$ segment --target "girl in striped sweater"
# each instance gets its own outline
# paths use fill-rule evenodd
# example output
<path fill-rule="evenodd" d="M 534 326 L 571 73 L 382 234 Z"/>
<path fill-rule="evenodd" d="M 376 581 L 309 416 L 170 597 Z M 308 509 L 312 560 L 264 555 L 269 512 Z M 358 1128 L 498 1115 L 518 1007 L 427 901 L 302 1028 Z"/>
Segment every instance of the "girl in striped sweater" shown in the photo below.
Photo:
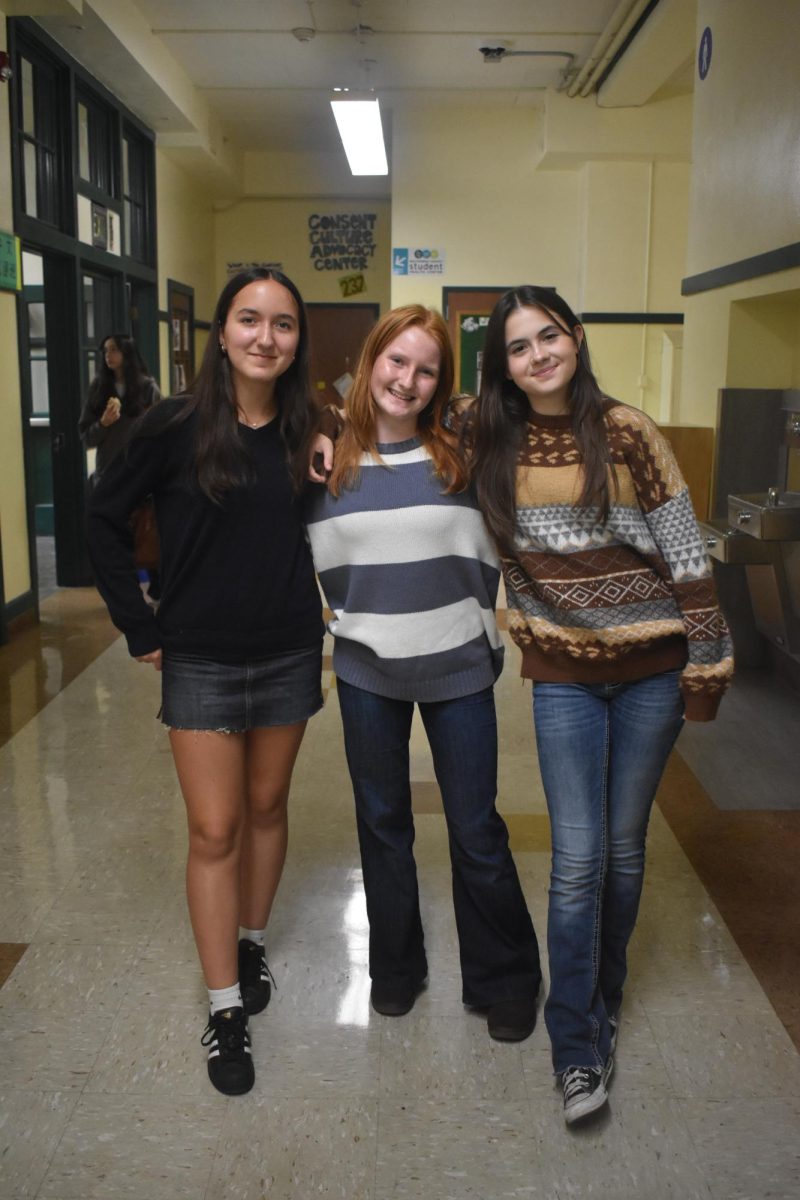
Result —
<path fill-rule="evenodd" d="M 398 1017 L 411 1009 L 428 973 L 413 851 L 414 833 L 409 772 L 409 742 L 414 706 L 417 702 L 429 741 L 448 825 L 464 1004 L 487 1010 L 489 1034 L 501 1040 L 522 1040 L 533 1031 L 541 975 L 536 938 L 509 849 L 506 826 L 496 809 L 497 740 L 493 685 L 502 667 L 503 651 L 494 616 L 500 564 L 476 503 L 455 437 L 442 424 L 453 383 L 453 357 L 445 324 L 439 314 L 416 305 L 388 312 L 368 335 L 358 363 L 328 485 L 314 489 L 305 514 L 315 564 L 333 616 L 334 667 L 354 796 L 370 931 L 371 1003 L 380 1014 Z"/>
<path fill-rule="evenodd" d="M 553 849 L 548 926 L 550 990 L 545 1009 L 555 1071 L 563 1087 L 565 1120 L 570 1123 L 600 1108 L 606 1101 L 626 969 L 626 949 L 636 920 L 644 871 L 645 836 L 651 807 L 666 761 L 685 719 L 712 720 L 732 672 L 731 641 L 716 602 L 712 577 L 687 490 L 668 442 L 646 414 L 604 396 L 592 372 L 584 330 L 567 304 L 551 290 L 525 286 L 504 294 L 490 318 L 484 350 L 482 385 L 473 428 L 473 475 L 483 516 L 501 552 L 511 635 L 522 651 L 522 674 L 533 681 L 534 719 L 540 767 L 551 820 Z"/>

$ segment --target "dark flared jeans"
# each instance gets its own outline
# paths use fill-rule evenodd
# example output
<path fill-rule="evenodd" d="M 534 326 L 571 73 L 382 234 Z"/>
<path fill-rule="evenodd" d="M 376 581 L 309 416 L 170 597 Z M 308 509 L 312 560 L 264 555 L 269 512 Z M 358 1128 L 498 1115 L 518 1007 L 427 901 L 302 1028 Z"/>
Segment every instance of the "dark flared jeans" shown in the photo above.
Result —
<path fill-rule="evenodd" d="M 452 870 L 452 889 L 460 952 L 464 1004 L 481 1008 L 503 1000 L 536 996 L 541 978 L 537 941 L 510 851 L 505 823 L 496 810 L 497 734 L 493 689 L 456 699 L 418 704 L 431 749 L 447 823 Z M 414 987 L 428 975 L 413 847 L 415 837 L 409 773 L 409 742 L 414 704 L 377 695 L 339 680 L 337 684 L 347 757 L 355 795 L 357 822 L 370 931 L 370 974 L 374 981 Z"/>

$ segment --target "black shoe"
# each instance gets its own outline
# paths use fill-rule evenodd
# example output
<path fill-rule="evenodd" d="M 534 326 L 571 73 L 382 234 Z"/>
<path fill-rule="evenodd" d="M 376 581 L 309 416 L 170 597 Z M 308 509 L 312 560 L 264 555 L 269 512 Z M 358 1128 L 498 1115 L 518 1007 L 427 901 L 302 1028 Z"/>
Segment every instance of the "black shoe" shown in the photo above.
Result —
<path fill-rule="evenodd" d="M 564 1116 L 567 1124 L 571 1124 L 598 1110 L 607 1102 L 608 1096 L 606 1085 L 613 1069 L 613 1059 L 609 1058 L 605 1068 L 570 1067 L 561 1076 L 564 1101 Z"/>
<path fill-rule="evenodd" d="M 416 998 L 424 985 L 424 981 L 416 985 L 401 984 L 389 982 L 373 981 L 371 987 L 371 993 L 370 998 L 373 1009 L 381 1015 L 397 1017 L 404 1015 L 413 1008 Z"/>
<path fill-rule="evenodd" d="M 516 1042 L 521 1041 L 530 1036 L 536 1025 L 537 1013 L 536 996 L 499 1002 L 489 1007 L 487 1014 L 487 1023 L 489 1035 L 495 1040 Z"/>
<path fill-rule="evenodd" d="M 264 948 L 244 937 L 238 944 L 238 959 L 239 981 L 245 1013 L 249 1016 L 262 1012 L 268 1005 L 271 995 L 271 985 L 276 987 L 274 979 L 266 962 Z"/>
<path fill-rule="evenodd" d="M 201 1043 L 208 1048 L 208 1072 L 211 1083 L 220 1092 L 227 1095 L 242 1095 L 253 1087 L 255 1076 L 251 1053 L 251 1046 L 246 1016 L 242 1008 L 238 1006 L 211 1014 Z"/>

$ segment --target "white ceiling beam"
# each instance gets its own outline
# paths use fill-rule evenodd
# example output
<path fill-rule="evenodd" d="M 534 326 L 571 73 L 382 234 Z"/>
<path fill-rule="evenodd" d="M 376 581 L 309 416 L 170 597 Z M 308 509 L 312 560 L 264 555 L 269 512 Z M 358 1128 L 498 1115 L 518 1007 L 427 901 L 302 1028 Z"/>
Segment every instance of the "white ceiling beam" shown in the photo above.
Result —
<path fill-rule="evenodd" d="M 642 106 L 693 57 L 696 37 L 696 0 L 661 0 L 626 50 L 598 91 L 596 100 L 600 106 L 608 108 Z"/>

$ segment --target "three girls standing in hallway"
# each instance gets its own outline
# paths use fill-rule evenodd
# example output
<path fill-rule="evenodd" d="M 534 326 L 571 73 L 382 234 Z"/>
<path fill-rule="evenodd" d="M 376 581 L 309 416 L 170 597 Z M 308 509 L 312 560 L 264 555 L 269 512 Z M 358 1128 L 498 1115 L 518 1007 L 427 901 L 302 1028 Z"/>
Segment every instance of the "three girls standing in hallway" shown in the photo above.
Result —
<path fill-rule="evenodd" d="M 313 411 L 308 378 L 307 323 L 302 299 L 291 281 L 278 272 L 258 269 L 235 276 L 220 295 L 202 364 L 190 395 L 160 403 L 95 488 L 89 513 L 89 546 L 99 588 L 134 657 L 162 671 L 162 711 L 188 815 L 187 897 L 196 942 L 209 994 L 210 1018 L 204 1037 L 211 1083 L 226 1095 L 247 1092 L 254 1080 L 248 1019 L 270 1000 L 270 976 L 264 952 L 264 932 L 281 875 L 287 847 L 287 800 L 292 771 L 308 718 L 321 707 L 321 603 L 303 527 L 298 492 L 306 467 Z M 162 599 L 156 616 L 146 604 L 133 576 L 129 513 L 151 493 L 155 500 L 162 550 Z"/>
<path fill-rule="evenodd" d="M 584 330 L 567 304 L 554 291 L 522 286 L 505 294 L 491 315 L 484 348 L 481 389 L 473 426 L 473 475 L 481 510 L 502 555 L 511 635 L 522 651 L 522 675 L 532 680 L 536 741 L 552 831 L 552 865 L 548 922 L 550 985 L 545 1011 L 555 1071 L 563 1090 L 565 1120 L 571 1124 L 605 1104 L 627 968 L 627 946 L 636 921 L 643 879 L 646 831 L 653 799 L 671 749 L 685 719 L 712 720 L 732 672 L 732 644 L 716 602 L 710 568 L 685 485 L 667 441 L 647 415 L 603 395 L 592 372 Z"/>

